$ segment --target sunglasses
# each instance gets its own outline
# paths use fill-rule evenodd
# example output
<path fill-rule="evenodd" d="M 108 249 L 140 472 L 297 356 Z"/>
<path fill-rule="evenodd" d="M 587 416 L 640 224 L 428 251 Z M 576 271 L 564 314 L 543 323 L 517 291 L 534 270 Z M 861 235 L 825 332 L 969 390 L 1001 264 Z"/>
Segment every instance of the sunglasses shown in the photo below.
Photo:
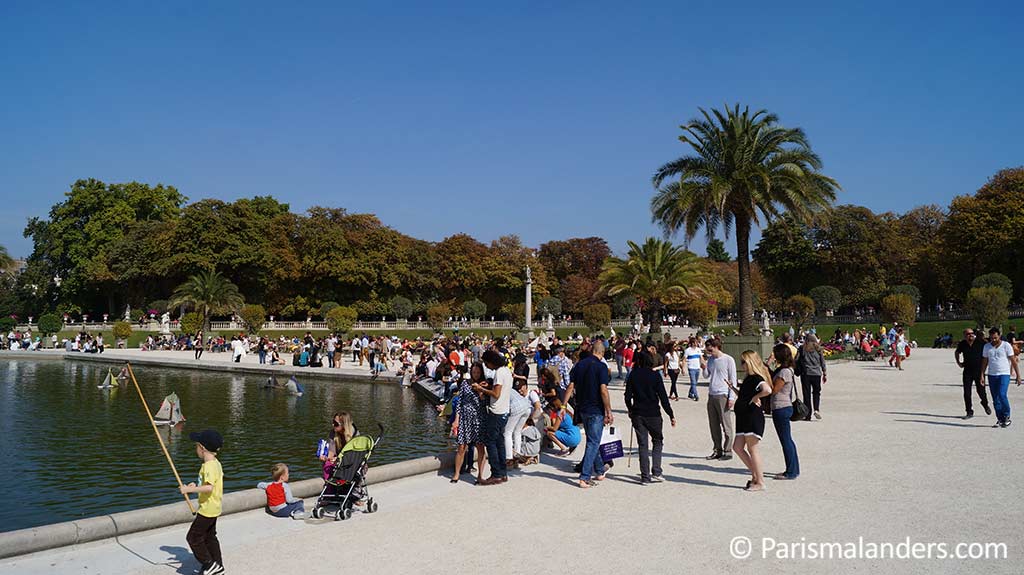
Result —
<path fill-rule="evenodd" d="M 335 421 L 332 422 L 332 423 L 334 427 L 338 427 L 341 426 L 341 422 Z"/>

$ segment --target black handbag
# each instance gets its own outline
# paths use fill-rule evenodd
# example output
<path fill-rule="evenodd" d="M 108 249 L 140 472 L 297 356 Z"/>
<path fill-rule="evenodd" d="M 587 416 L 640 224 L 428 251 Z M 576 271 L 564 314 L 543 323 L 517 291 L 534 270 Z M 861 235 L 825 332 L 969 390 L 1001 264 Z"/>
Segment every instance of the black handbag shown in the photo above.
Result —
<path fill-rule="evenodd" d="M 810 409 L 805 403 L 800 400 L 799 394 L 796 390 L 797 386 L 795 379 L 791 381 L 792 388 L 790 396 L 793 407 L 793 412 L 790 419 L 792 421 L 806 420 L 810 414 Z M 796 398 L 792 397 L 794 393 L 796 393 Z"/>

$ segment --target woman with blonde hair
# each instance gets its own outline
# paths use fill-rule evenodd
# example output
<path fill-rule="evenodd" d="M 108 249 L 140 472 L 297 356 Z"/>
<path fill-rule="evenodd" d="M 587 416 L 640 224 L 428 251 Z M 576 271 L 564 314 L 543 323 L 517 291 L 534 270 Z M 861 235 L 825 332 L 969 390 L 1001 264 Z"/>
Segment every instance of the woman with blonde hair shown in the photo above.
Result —
<path fill-rule="evenodd" d="M 763 467 L 758 445 L 763 437 L 765 423 L 761 400 L 772 393 L 770 372 L 762 359 L 755 351 L 747 350 L 741 354 L 742 364 L 747 374 L 738 388 L 731 386 L 738 396 L 734 407 L 735 417 L 735 435 L 733 450 L 751 472 L 752 479 L 747 482 L 745 491 L 759 491 L 764 489 Z"/>

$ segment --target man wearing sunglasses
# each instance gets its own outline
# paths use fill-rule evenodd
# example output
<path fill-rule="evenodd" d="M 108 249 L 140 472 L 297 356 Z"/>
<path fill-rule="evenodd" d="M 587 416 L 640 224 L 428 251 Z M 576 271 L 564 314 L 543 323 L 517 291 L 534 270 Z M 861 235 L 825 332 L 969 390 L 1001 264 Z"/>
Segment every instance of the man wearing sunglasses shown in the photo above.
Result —
<path fill-rule="evenodd" d="M 959 342 L 954 353 L 956 364 L 963 370 L 962 377 L 964 402 L 966 410 L 966 414 L 963 419 L 969 419 L 973 418 L 972 388 L 976 389 L 983 407 L 987 415 L 991 415 L 986 389 L 982 379 L 982 363 L 985 341 L 977 335 L 973 329 L 967 328 L 964 332 L 964 339 Z"/>

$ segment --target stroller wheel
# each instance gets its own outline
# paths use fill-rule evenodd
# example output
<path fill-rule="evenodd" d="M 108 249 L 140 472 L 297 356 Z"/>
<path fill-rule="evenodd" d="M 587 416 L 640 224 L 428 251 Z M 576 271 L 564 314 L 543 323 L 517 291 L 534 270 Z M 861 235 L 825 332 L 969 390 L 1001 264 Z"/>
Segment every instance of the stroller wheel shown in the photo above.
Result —
<path fill-rule="evenodd" d="M 378 509 L 378 504 L 374 501 L 372 499 L 368 502 L 367 507 L 367 511 L 370 513 L 375 513 Z"/>
<path fill-rule="evenodd" d="M 322 516 L 322 510 L 318 507 L 314 507 L 311 514 L 314 519 L 320 519 Z"/>
<path fill-rule="evenodd" d="M 351 508 L 346 508 L 338 512 L 337 518 L 341 520 L 346 520 L 351 518 L 352 512 Z"/>

